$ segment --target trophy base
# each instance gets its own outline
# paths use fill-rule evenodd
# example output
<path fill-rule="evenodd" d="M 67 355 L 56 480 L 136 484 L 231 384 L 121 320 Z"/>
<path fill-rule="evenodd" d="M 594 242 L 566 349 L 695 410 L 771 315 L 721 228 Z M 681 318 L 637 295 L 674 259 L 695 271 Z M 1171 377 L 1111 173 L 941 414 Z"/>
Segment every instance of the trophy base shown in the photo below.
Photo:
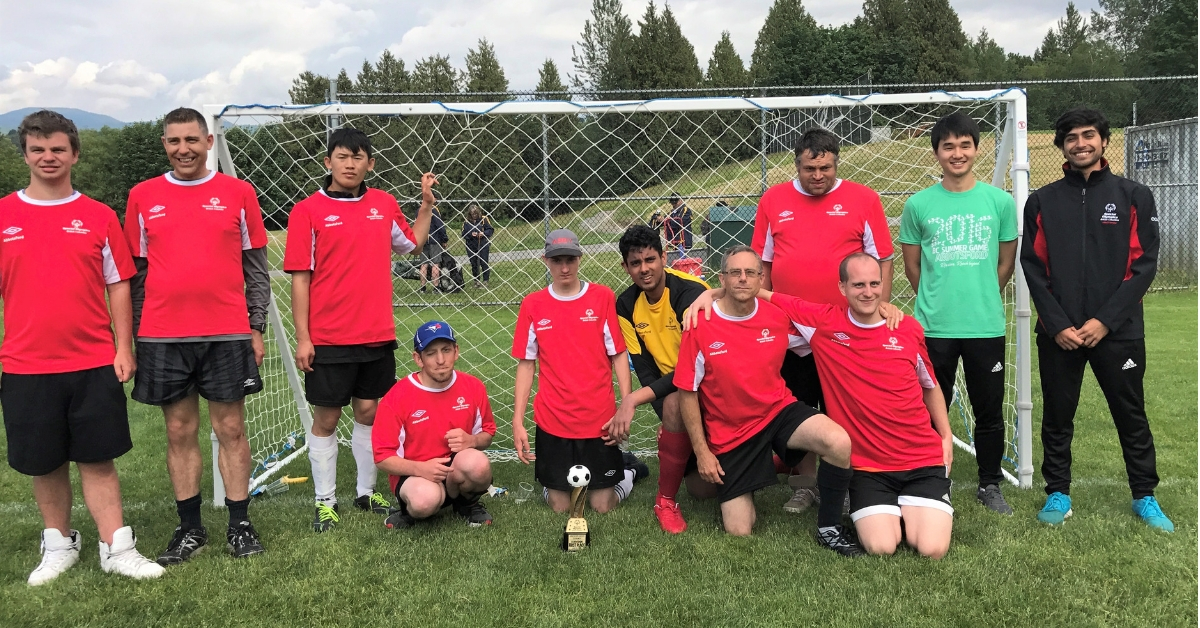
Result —
<path fill-rule="evenodd" d="M 573 517 L 568 520 L 564 532 L 561 547 L 564 551 L 570 552 L 579 551 L 590 545 L 590 533 L 587 522 L 584 518 L 578 517 Z"/>

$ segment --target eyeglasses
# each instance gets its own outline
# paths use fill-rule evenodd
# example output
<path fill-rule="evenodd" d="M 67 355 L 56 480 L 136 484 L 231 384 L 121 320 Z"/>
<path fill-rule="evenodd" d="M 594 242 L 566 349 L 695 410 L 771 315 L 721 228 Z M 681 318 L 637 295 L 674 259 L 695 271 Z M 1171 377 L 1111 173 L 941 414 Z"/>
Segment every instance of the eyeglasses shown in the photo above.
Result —
<path fill-rule="evenodd" d="M 762 275 L 762 272 L 757 270 L 743 269 L 733 269 L 731 270 L 723 271 L 722 274 L 732 278 L 754 278 Z"/>

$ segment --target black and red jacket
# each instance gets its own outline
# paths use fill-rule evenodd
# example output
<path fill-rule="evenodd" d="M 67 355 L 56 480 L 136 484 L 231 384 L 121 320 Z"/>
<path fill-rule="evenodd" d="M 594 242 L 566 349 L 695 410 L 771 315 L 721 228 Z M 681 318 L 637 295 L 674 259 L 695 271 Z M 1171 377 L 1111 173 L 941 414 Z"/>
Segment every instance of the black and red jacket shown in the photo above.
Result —
<path fill-rule="evenodd" d="M 1111 173 L 1105 160 L 1087 179 L 1064 163 L 1064 177 L 1031 193 L 1024 208 L 1023 243 L 1020 258 L 1031 296 L 1039 316 L 1036 331 L 1053 336 L 1070 327 L 1079 328 L 1093 317 L 1109 328 L 1109 339 L 1136 339 L 1144 337 L 1142 299 L 1155 277 L 1159 248 L 1159 222 L 1152 193 L 1146 186 Z"/>

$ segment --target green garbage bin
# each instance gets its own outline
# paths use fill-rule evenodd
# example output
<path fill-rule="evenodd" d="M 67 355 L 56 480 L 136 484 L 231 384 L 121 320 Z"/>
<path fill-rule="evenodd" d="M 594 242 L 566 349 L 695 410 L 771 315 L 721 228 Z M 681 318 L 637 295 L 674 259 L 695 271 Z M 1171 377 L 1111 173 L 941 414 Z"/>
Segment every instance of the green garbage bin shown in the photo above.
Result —
<path fill-rule="evenodd" d="M 738 206 L 734 207 L 718 205 L 709 208 L 710 229 L 707 239 L 707 253 L 704 266 L 713 273 L 719 272 L 722 255 L 731 247 L 739 244 L 750 245 L 753 234 L 756 206 Z"/>

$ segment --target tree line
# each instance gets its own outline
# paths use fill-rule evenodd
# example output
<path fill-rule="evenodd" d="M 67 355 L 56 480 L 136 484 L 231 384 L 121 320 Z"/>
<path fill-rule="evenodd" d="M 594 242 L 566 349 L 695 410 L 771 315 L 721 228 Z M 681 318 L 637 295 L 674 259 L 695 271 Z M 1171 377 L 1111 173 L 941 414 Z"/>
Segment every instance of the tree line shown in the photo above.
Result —
<path fill-rule="evenodd" d="M 626 14 L 621 0 L 595 0 L 572 53 L 572 68 L 564 75 L 550 58 L 539 69 L 535 98 L 588 100 L 619 89 L 623 98 L 672 95 L 672 90 L 710 88 L 726 95 L 785 95 L 839 91 L 828 87 L 805 92 L 788 86 L 874 86 L 901 83 L 1021 82 L 1031 80 L 1196 74 L 1196 0 L 1100 0 L 1100 10 L 1084 16 L 1072 3 L 1032 56 L 1004 51 L 985 30 L 968 37 L 948 0 L 865 0 L 861 16 L 839 27 L 819 25 L 799 0 L 775 0 L 760 29 L 748 64 L 739 56 L 727 31 L 721 34 L 704 67 L 669 5 L 651 2 L 636 22 Z M 761 149 L 756 119 L 737 113 L 561 116 L 425 116 L 344 120 L 371 133 L 381 159 L 373 183 L 405 199 L 416 198 L 419 173 L 433 166 L 444 178 L 441 191 L 449 201 L 482 200 L 491 215 L 541 218 L 544 210 L 569 211 L 587 203 L 580 198 L 620 195 L 668 180 L 684 171 L 752 157 Z M 446 100 L 504 100 L 516 95 L 492 44 L 483 38 L 469 50 L 460 69 L 446 55 L 432 54 L 409 65 L 386 49 L 375 62 L 366 59 L 353 75 L 343 68 L 332 80 L 340 101 L 358 103 Z M 314 190 L 325 173 L 318 159 L 325 142 L 325 119 L 310 118 L 279 124 L 249 120 L 228 130 L 238 174 L 256 182 L 272 227 L 282 227 L 291 205 Z M 1192 83 L 1097 83 L 1029 86 L 1030 125 L 1045 129 L 1062 110 L 1084 102 L 1106 110 L 1117 128 L 1131 123 L 1130 102 L 1139 102 L 1139 123 L 1196 115 L 1196 85 Z M 76 171 L 76 187 L 122 212 L 129 187 L 167 169 L 157 122 L 80 133 L 84 151 Z M 291 104 L 319 104 L 330 98 L 330 79 L 307 70 L 295 77 L 287 97 Z M 28 176 L 13 143 L 0 142 L 0 194 L 23 187 Z M 465 209 L 465 204 L 451 202 L 443 208 L 452 214 Z"/>

